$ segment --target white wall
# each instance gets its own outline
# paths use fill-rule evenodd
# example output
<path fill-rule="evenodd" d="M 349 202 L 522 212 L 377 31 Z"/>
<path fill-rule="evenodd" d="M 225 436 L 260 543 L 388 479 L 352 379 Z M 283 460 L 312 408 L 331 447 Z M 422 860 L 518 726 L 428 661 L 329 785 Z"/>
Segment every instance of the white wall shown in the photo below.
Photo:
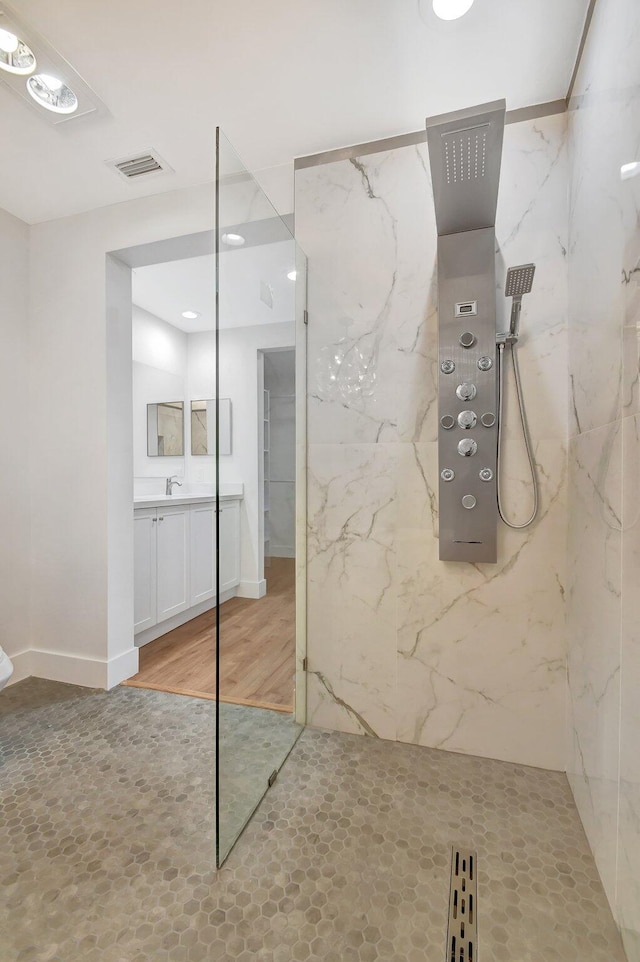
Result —
<path fill-rule="evenodd" d="M 142 199 L 31 227 L 30 267 L 31 389 L 30 445 L 39 455 L 31 470 L 33 550 L 32 599 L 35 674 L 97 686 L 111 684 L 130 673 L 133 655 L 132 574 L 132 526 L 127 524 L 126 506 L 132 507 L 132 433 L 122 429 L 122 397 L 130 399 L 123 386 L 122 351 L 114 351 L 125 327 L 119 323 L 126 309 L 122 297 L 110 306 L 109 328 L 105 301 L 107 252 L 212 228 L 213 186 L 206 186 Z M 43 419 L 41 411 L 51 411 L 54 400 L 57 430 L 52 432 L 50 419 Z M 120 506 L 108 519 L 108 501 Z M 120 293 L 126 289 L 126 278 L 119 275 Z M 126 362 L 124 376 L 131 380 L 131 369 Z M 127 351 L 131 357 L 130 331 Z"/>
<path fill-rule="evenodd" d="M 261 379 L 259 375 L 259 351 L 295 346 L 295 326 L 292 322 L 222 330 L 219 335 L 220 353 L 220 396 L 232 398 L 233 447 L 231 456 L 220 458 L 220 479 L 222 483 L 242 480 L 245 485 L 245 496 L 241 512 L 241 591 L 251 597 L 263 589 L 263 542 L 261 440 L 259 430 L 262 414 Z"/>
<path fill-rule="evenodd" d="M 147 405 L 161 401 L 185 401 L 185 453 L 188 449 L 187 424 L 189 420 L 187 397 L 187 372 L 188 334 L 134 305 L 132 314 L 133 332 L 133 428 L 134 474 L 136 478 L 165 478 L 177 474 L 181 480 L 185 475 L 185 457 L 149 457 L 147 441 Z"/>
<path fill-rule="evenodd" d="M 270 448 L 269 521 L 270 530 L 269 551 L 273 557 L 295 558 L 295 458 L 296 436 L 295 413 L 295 351 L 276 351 L 264 354 L 264 388 L 269 391 Z"/>
<path fill-rule="evenodd" d="M 30 530 L 28 482 L 30 452 L 39 454 L 30 437 L 28 413 L 30 394 L 28 371 L 28 258 L 29 244 L 28 225 L 0 209 L 0 289 L 2 300 L 0 315 L 0 404 L 2 431 L 0 466 L 0 532 L 0 645 L 12 657 L 30 649 L 29 589 L 30 581 Z M 40 413 L 50 434 L 55 434 L 58 421 L 54 396 Z M 15 679 L 28 673 L 27 655 L 15 660 Z"/>
<path fill-rule="evenodd" d="M 187 396 L 189 400 L 206 400 L 215 398 L 215 333 L 210 331 L 189 334 L 187 340 L 187 369 L 186 374 Z M 189 441 L 187 448 L 186 473 L 190 481 L 198 483 L 215 483 L 215 456 L 192 456 L 190 438 L 190 404 L 186 418 L 189 422 L 187 430 Z M 242 481 L 243 479 L 239 477 L 233 481 Z"/>

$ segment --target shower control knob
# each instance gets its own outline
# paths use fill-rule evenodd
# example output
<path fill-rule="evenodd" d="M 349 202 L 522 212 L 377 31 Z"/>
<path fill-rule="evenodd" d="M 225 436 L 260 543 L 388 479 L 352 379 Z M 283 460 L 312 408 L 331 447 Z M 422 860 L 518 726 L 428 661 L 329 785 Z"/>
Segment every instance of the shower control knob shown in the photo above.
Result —
<path fill-rule="evenodd" d="M 475 427 L 477 423 L 477 415 L 472 410 L 466 410 L 459 413 L 458 418 L 457 418 L 459 426 L 464 429 L 469 429 Z"/>
<path fill-rule="evenodd" d="M 475 455 L 477 451 L 477 442 L 471 438 L 464 438 L 458 443 L 457 448 L 459 454 L 464 457 L 469 457 Z"/>
<path fill-rule="evenodd" d="M 481 423 L 487 428 L 491 427 L 495 424 L 496 420 L 496 416 L 491 412 L 486 412 L 481 417 Z"/>
<path fill-rule="evenodd" d="M 477 501 L 475 497 L 471 494 L 467 494 L 462 497 L 462 504 L 464 508 L 470 510 L 476 507 Z"/>
<path fill-rule="evenodd" d="M 449 430 L 453 428 L 455 424 L 455 420 L 451 415 L 446 415 L 441 417 L 440 421 L 441 425 L 445 430 Z"/>
<path fill-rule="evenodd" d="M 460 345 L 464 348 L 469 348 L 473 346 L 476 342 L 476 336 L 471 332 L 465 332 L 460 335 L 459 340 Z"/>
<path fill-rule="evenodd" d="M 444 359 L 441 364 L 441 371 L 445 374 L 452 374 L 455 370 L 455 362 L 450 359 Z"/>
<path fill-rule="evenodd" d="M 494 476 L 492 469 L 488 468 L 484 468 L 480 470 L 479 475 L 480 479 L 484 482 L 488 482 L 492 480 Z"/>
<path fill-rule="evenodd" d="M 449 468 L 446 468 L 441 471 L 441 476 L 442 480 L 446 482 L 450 482 L 454 480 L 455 474 L 453 470 Z"/>
<path fill-rule="evenodd" d="M 464 401 L 472 400 L 476 397 L 477 391 L 476 387 L 473 383 L 465 382 L 457 386 L 456 393 L 457 397 L 461 400 L 466 400 Z"/>
<path fill-rule="evenodd" d="M 489 356 L 481 356 L 477 362 L 477 366 L 480 371 L 488 371 L 492 368 L 493 364 L 493 359 Z"/>

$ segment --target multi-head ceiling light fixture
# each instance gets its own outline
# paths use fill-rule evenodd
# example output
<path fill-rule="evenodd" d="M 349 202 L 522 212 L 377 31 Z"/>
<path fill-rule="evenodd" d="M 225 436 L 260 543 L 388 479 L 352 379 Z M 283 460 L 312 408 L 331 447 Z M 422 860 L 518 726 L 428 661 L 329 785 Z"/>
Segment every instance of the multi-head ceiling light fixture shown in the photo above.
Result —
<path fill-rule="evenodd" d="M 30 47 L 21 37 L 7 29 L 0 28 L 0 69 L 17 76 L 26 77 L 26 89 L 34 101 L 46 109 L 57 113 L 68 114 L 75 112 L 78 107 L 78 99 L 73 90 L 58 77 L 47 73 L 36 73 L 37 59 Z"/>
<path fill-rule="evenodd" d="M 51 123 L 58 124 L 71 118 L 93 113 L 105 113 L 106 109 L 93 92 L 76 72 L 43 37 L 21 19 L 10 7 L 0 0 L 0 83 L 18 96 Z"/>

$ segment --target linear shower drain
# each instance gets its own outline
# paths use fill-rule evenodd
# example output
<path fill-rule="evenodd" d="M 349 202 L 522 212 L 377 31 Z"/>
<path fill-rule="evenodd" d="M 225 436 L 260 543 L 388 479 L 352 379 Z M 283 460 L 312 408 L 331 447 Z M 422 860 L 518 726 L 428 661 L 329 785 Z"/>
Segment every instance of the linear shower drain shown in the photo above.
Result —
<path fill-rule="evenodd" d="M 444 962 L 478 962 L 477 925 L 477 853 L 454 846 L 452 850 L 451 876 L 446 954 Z"/>

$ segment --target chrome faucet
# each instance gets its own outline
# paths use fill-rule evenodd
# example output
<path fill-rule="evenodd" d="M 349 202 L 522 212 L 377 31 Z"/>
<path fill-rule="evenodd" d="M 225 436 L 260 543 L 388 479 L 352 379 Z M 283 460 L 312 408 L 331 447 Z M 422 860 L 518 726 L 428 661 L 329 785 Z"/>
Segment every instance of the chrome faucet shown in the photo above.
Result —
<path fill-rule="evenodd" d="M 173 490 L 173 486 L 182 486 L 182 484 L 176 480 L 173 479 L 178 476 L 172 476 L 166 479 L 166 483 L 165 494 L 168 496 L 172 495 Z"/>

